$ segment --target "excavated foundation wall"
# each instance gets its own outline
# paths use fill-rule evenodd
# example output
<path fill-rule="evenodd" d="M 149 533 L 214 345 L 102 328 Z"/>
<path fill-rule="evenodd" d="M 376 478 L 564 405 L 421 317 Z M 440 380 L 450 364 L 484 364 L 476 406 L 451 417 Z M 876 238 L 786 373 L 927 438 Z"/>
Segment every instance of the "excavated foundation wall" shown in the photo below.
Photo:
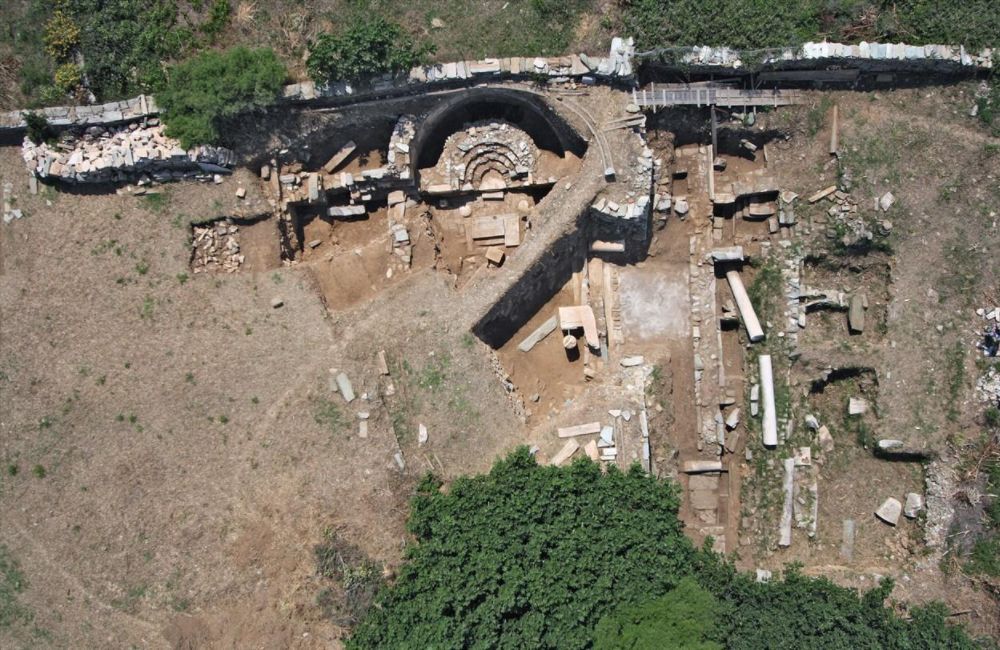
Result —
<path fill-rule="evenodd" d="M 495 349 L 500 348 L 556 294 L 562 289 L 576 271 L 581 269 L 587 254 L 588 241 L 583 223 L 587 216 L 585 211 L 578 217 L 577 228 L 561 237 L 548 249 L 548 254 L 540 256 L 504 293 L 501 297 L 473 327 L 473 333 L 481 340 Z"/>

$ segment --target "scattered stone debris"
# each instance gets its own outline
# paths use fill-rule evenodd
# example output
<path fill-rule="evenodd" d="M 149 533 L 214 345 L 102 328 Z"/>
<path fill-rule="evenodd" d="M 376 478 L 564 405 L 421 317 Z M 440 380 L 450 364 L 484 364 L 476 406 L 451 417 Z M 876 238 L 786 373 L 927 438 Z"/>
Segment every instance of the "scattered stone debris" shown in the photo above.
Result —
<path fill-rule="evenodd" d="M 428 430 L 426 426 L 422 423 L 418 425 L 418 446 L 423 446 L 428 440 Z"/>
<path fill-rule="evenodd" d="M 883 502 L 875 512 L 876 517 L 888 524 L 894 526 L 896 525 L 902 512 L 902 505 L 899 500 L 893 497 L 889 497 Z"/>
<path fill-rule="evenodd" d="M 834 440 L 828 428 L 824 425 L 819 427 L 817 435 L 817 440 L 821 450 L 825 453 L 830 453 L 835 449 Z"/>
<path fill-rule="evenodd" d="M 559 466 L 565 463 L 579 448 L 579 443 L 570 438 L 555 456 L 551 460 L 551 465 Z"/>
<path fill-rule="evenodd" d="M 917 517 L 919 513 L 923 508 L 924 502 L 922 495 L 911 492 L 906 495 L 903 513 L 906 517 L 912 519 Z"/>
<path fill-rule="evenodd" d="M 879 198 L 878 204 L 883 212 L 887 212 L 895 202 L 895 197 L 891 192 L 887 192 Z"/>
<path fill-rule="evenodd" d="M 245 256 L 241 253 L 238 239 L 239 227 L 230 220 L 224 220 L 201 226 L 193 226 L 193 248 L 191 266 L 194 273 L 221 271 L 228 273 L 236 272 L 245 260 Z"/>
<path fill-rule="evenodd" d="M 848 318 L 849 330 L 853 333 L 859 334 L 863 332 L 865 327 L 865 305 L 867 302 L 866 297 L 862 294 L 855 293 L 851 298 L 848 313 Z"/>
<path fill-rule="evenodd" d="M 867 412 L 869 406 L 867 400 L 862 398 L 850 397 L 848 405 L 848 415 L 861 415 Z"/>
<path fill-rule="evenodd" d="M 282 307 L 284 304 L 283 299 L 278 297 L 274 297 L 270 302 L 270 306 L 275 309 Z"/>
<path fill-rule="evenodd" d="M 784 472 L 783 489 L 784 495 L 783 508 L 779 526 L 779 536 L 778 545 L 781 547 L 787 547 L 791 545 L 792 537 L 792 527 L 794 496 L 795 472 L 795 458 L 786 458 L 783 462 Z"/>
<path fill-rule="evenodd" d="M 355 394 L 353 390 L 353 387 L 346 373 L 341 372 L 336 375 L 336 381 L 339 391 L 346 402 L 351 403 L 355 398 Z"/>
<path fill-rule="evenodd" d="M 854 519 L 843 519 L 842 536 L 842 543 L 840 551 L 841 557 L 845 560 L 849 561 L 853 559 L 856 526 Z"/>
<path fill-rule="evenodd" d="M 592 422 L 588 423 L 569 427 L 558 428 L 557 431 L 558 437 L 563 438 L 573 437 L 583 435 L 590 435 L 599 433 L 602 429 L 602 426 L 600 422 Z"/>

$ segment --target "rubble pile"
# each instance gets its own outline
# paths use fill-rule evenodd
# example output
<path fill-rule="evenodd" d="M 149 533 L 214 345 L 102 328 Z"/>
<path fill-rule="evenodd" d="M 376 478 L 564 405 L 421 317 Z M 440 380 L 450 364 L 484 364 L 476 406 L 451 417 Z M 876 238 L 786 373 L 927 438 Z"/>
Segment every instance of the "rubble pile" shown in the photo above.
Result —
<path fill-rule="evenodd" d="M 245 260 L 245 256 L 240 253 L 240 246 L 238 242 L 239 226 L 228 219 L 203 226 L 193 226 L 193 247 L 191 265 L 193 273 L 210 272 L 222 272 L 231 273 L 236 272 Z"/>
<path fill-rule="evenodd" d="M 22 156 L 29 170 L 40 178 L 76 183 L 124 182 L 138 179 L 140 184 L 185 179 L 211 180 L 214 174 L 227 173 L 235 163 L 235 154 L 226 148 L 201 146 L 186 152 L 175 139 L 166 136 L 158 120 L 152 119 L 144 125 L 136 123 L 121 127 L 90 126 L 81 132 L 66 131 L 55 144 L 35 144 L 26 138 L 22 146 Z"/>
<path fill-rule="evenodd" d="M 653 153 L 645 144 L 645 140 L 642 134 L 637 134 L 637 141 L 642 147 L 635 159 L 635 163 L 629 167 L 623 179 L 627 182 L 612 184 L 591 203 L 591 213 L 601 223 L 611 229 L 617 238 L 625 238 L 627 234 L 638 240 L 644 239 L 650 210 L 655 203 L 658 211 L 667 212 L 671 209 L 672 199 L 671 194 L 656 194 L 651 204 L 650 197 L 654 182 L 654 170 L 660 165 L 660 161 L 653 158 Z M 687 213 L 686 203 L 679 200 L 673 203 L 674 211 L 680 214 Z"/>
<path fill-rule="evenodd" d="M 416 133 L 416 118 L 411 115 L 402 115 L 397 121 L 390 138 L 387 160 L 386 175 L 408 181 L 410 177 L 410 145 Z"/>
<path fill-rule="evenodd" d="M 844 247 L 852 247 L 864 241 L 871 241 L 874 237 L 874 233 L 859 212 L 857 204 L 849 194 L 840 190 L 836 190 L 825 198 L 835 205 L 827 209 L 828 216 L 826 234 L 827 238 L 838 240 Z M 880 234 L 887 234 L 891 231 L 892 225 L 887 219 L 879 223 Z"/>
<path fill-rule="evenodd" d="M 988 321 L 983 330 L 981 341 L 977 344 L 977 348 L 983 351 L 985 357 L 997 357 L 1000 352 L 1000 307 L 996 307 L 990 310 L 987 310 L 983 308 L 977 309 L 977 314 Z"/>

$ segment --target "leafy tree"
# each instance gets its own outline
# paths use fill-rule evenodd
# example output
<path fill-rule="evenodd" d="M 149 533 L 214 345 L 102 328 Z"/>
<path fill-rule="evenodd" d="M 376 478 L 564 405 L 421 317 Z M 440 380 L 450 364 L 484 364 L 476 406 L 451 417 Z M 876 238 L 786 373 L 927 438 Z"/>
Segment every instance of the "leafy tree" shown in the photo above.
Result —
<path fill-rule="evenodd" d="M 540 467 L 523 447 L 495 465 L 488 475 L 457 479 L 446 493 L 432 476 L 422 482 L 413 501 L 409 528 L 414 538 L 395 584 L 382 589 L 348 643 L 348 648 L 632 648 L 833 649 L 970 649 L 976 647 L 961 628 L 948 626 L 941 607 L 915 608 L 910 622 L 902 620 L 884 604 L 894 585 L 888 580 L 865 594 L 802 574 L 792 565 L 782 579 L 762 584 L 710 552 L 696 550 L 682 533 L 675 485 L 648 476 L 636 466 L 625 473 L 613 468 L 605 474 L 586 458 L 564 468 Z"/>
<path fill-rule="evenodd" d="M 599 618 L 624 604 L 667 592 L 690 570 L 697 552 L 683 534 L 677 515 L 679 500 L 675 486 L 650 477 L 636 467 L 626 473 L 612 469 L 605 475 L 597 465 L 584 458 L 567 468 L 539 467 L 524 447 L 497 463 L 488 475 L 457 479 L 446 494 L 439 491 L 435 482 L 425 481 L 414 499 L 409 528 L 417 540 L 407 551 L 407 561 L 392 589 L 383 590 L 348 644 L 353 648 L 585 648 L 591 645 L 592 630 Z"/>
<path fill-rule="evenodd" d="M 406 70 L 423 62 L 434 48 L 428 44 L 418 46 L 399 24 L 389 21 L 380 15 L 356 13 L 342 32 L 321 34 L 310 49 L 307 65 L 310 76 L 318 81 L 355 80 L 383 73 Z"/>
<path fill-rule="evenodd" d="M 164 80 L 164 62 L 179 55 L 186 43 L 191 41 L 190 30 L 178 27 L 178 15 L 174 0 L 75 0 L 71 5 L 73 16 L 81 28 L 79 46 L 84 56 L 86 74 L 90 88 L 99 98 L 108 99 L 155 90 Z"/>
<path fill-rule="evenodd" d="M 594 649 L 599 650 L 721 650 L 722 646 L 717 641 L 716 621 L 722 610 L 713 594 L 702 588 L 693 578 L 684 578 L 677 587 L 664 597 L 644 603 L 623 608 L 601 619 L 595 630 Z"/>
<path fill-rule="evenodd" d="M 210 144 L 219 141 L 219 125 L 225 119 L 246 111 L 267 107 L 277 98 L 286 76 L 285 68 L 271 49 L 264 48 L 251 50 L 241 46 L 222 52 L 210 51 L 175 66 L 170 71 L 169 80 L 164 89 L 156 94 L 156 100 L 162 110 L 168 135 L 178 138 L 185 149 L 197 144 Z"/>

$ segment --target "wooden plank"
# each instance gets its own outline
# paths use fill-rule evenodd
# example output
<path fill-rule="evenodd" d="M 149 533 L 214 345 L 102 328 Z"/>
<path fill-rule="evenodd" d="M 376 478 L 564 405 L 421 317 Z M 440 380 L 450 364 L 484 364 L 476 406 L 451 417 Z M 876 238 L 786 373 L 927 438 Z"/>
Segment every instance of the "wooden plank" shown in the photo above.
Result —
<path fill-rule="evenodd" d="M 600 433 L 602 427 L 601 422 L 594 422 L 567 427 L 559 428 L 557 430 L 559 438 L 568 438 L 583 435 L 591 435 Z"/>
<path fill-rule="evenodd" d="M 579 448 L 579 444 L 574 440 L 568 440 L 566 443 L 555 456 L 551 459 L 550 464 L 557 466 L 561 465 L 567 461 Z"/>

